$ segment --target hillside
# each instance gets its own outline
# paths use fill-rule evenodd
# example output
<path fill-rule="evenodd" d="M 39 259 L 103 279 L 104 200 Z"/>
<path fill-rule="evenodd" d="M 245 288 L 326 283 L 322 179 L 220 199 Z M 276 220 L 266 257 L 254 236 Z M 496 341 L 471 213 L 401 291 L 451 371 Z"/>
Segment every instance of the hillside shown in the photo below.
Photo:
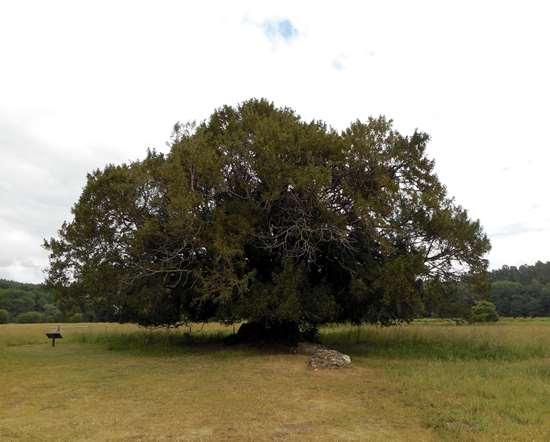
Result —
<path fill-rule="evenodd" d="M 2 279 L 0 279 L 0 310 L 4 311 L 0 316 L 0 322 L 53 322 L 61 319 L 60 313 L 55 304 L 54 295 L 53 291 L 46 289 L 40 284 L 23 283 Z"/>

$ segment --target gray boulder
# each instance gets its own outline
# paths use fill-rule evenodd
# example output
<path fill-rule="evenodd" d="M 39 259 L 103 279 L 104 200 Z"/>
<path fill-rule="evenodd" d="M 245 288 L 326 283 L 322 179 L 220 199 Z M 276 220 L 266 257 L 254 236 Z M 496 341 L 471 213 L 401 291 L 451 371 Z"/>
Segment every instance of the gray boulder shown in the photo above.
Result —
<path fill-rule="evenodd" d="M 314 369 L 325 368 L 346 368 L 351 367 L 351 359 L 348 355 L 344 354 L 332 349 L 320 348 L 313 353 L 309 362 L 309 366 Z"/>

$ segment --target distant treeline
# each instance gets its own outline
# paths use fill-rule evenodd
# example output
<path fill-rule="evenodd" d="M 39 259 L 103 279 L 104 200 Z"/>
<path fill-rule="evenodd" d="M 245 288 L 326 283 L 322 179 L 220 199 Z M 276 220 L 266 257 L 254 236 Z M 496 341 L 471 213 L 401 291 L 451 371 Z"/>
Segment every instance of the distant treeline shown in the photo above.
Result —
<path fill-rule="evenodd" d="M 39 284 L 22 283 L 0 279 L 0 323 L 13 322 L 29 323 L 66 321 L 71 320 L 77 320 L 81 317 L 68 317 L 62 313 L 56 304 L 55 297 L 53 291 L 45 288 Z"/>
<path fill-rule="evenodd" d="M 471 281 L 468 277 L 457 283 L 428 286 L 428 295 L 424 301 L 425 307 L 424 315 L 429 317 L 458 318 L 470 319 L 472 306 L 480 299 L 488 300 L 495 304 L 498 315 L 506 317 L 550 317 L 550 262 L 544 263 L 540 261 L 533 265 L 523 265 L 519 267 L 506 266 L 488 273 L 488 280 Z"/>
<path fill-rule="evenodd" d="M 520 317 L 535 316 L 550 316 L 550 262 L 544 263 L 540 261 L 533 265 L 523 265 L 519 267 L 504 266 L 500 269 L 492 271 L 490 274 L 491 283 L 490 296 L 490 300 L 496 305 L 498 313 L 502 316 Z"/>
<path fill-rule="evenodd" d="M 113 320 L 95 309 L 84 300 L 79 305 L 72 302 L 68 303 L 58 297 L 53 289 L 47 287 L 42 284 L 22 283 L 8 280 L 0 279 L 0 324 L 9 322 L 30 323 L 59 322 L 104 322 Z"/>

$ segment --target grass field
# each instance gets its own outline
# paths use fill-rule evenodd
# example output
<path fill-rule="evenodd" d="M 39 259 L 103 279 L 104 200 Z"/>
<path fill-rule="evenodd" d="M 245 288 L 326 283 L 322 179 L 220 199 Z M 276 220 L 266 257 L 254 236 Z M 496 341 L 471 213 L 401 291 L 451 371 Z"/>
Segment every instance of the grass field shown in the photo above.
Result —
<path fill-rule="evenodd" d="M 385 441 L 472 440 L 517 441 L 550 440 L 550 320 L 505 320 L 493 325 L 457 326 L 447 321 L 418 321 L 412 325 L 388 328 L 340 326 L 322 329 L 323 343 L 352 355 L 353 369 L 312 371 L 306 367 L 307 357 L 274 350 L 222 346 L 219 340 L 233 329 L 211 324 L 173 332 L 144 330 L 135 326 L 111 324 L 62 324 L 63 339 L 53 349 L 42 333 L 52 328 L 48 325 L 0 325 L 0 441 L 68 441 L 91 440 L 111 441 L 234 440 L 362 440 Z"/>

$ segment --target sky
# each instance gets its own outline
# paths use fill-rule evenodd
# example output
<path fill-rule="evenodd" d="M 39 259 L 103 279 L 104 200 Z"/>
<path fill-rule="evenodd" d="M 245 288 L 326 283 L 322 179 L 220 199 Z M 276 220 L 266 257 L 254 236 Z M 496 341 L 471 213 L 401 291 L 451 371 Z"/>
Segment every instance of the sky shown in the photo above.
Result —
<path fill-rule="evenodd" d="M 223 104 L 233 105 L 253 97 L 265 97 L 278 105 L 293 107 L 305 120 L 320 119 L 341 130 L 352 121 L 382 114 L 393 119 L 397 130 L 410 135 L 416 128 L 431 135 L 428 153 L 435 160 L 437 173 L 451 195 L 481 223 L 493 243 L 489 258 L 491 268 L 550 260 L 550 203 L 546 173 L 550 163 L 550 141 L 546 132 L 550 118 L 550 4 L 545 1 L 390 1 L 171 1 L 47 1 L 3 0 L 0 4 L 0 278 L 29 282 L 42 282 L 48 254 L 41 247 L 44 238 L 54 236 L 80 194 L 88 172 L 108 164 L 144 158 L 148 146 L 165 152 L 173 125 L 178 121 L 202 120 Z"/>

